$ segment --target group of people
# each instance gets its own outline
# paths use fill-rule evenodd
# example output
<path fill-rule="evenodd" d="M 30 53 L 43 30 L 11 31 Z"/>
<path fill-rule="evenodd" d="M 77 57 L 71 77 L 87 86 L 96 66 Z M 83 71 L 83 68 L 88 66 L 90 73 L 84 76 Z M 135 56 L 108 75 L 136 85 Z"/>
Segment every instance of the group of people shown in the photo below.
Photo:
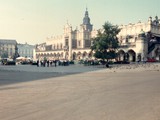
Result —
<path fill-rule="evenodd" d="M 39 66 L 43 67 L 47 67 L 54 66 L 56 67 L 57 65 L 57 60 L 42 60 L 44 61 L 37 60 L 37 67 L 41 67 Z"/>

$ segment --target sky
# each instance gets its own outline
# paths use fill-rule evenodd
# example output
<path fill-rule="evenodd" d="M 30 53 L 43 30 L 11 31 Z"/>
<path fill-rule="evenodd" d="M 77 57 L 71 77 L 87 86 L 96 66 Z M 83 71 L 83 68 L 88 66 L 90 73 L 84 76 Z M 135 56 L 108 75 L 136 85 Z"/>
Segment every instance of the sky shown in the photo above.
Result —
<path fill-rule="evenodd" d="M 35 44 L 39 44 L 45 42 L 47 37 L 62 35 L 64 26 L 67 22 L 72 25 L 73 29 L 80 26 L 82 24 L 84 15 L 85 13 L 86 7 L 88 8 L 89 16 L 93 25 L 94 29 L 98 29 L 102 28 L 102 25 L 107 21 L 111 22 L 112 24 L 119 25 L 123 24 L 124 25 L 131 23 L 137 23 L 138 21 L 147 22 L 150 15 L 154 19 L 156 15 L 160 18 L 160 0 L 0 0 L 0 39 L 12 39 L 17 40 L 17 42 L 22 44 L 26 43 L 34 45 Z"/>

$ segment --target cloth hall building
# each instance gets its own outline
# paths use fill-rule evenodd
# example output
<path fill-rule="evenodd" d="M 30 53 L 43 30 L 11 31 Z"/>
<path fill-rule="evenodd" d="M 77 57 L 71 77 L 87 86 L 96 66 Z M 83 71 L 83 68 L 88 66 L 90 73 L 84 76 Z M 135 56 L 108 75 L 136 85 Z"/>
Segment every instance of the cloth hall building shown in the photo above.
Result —
<path fill-rule="evenodd" d="M 88 11 L 86 9 L 85 14 L 85 15 L 83 19 L 83 23 L 80 25 L 80 29 L 76 28 L 77 29 L 73 29 L 71 25 L 68 23 L 64 26 L 63 33 L 63 35 L 49 38 L 47 38 L 46 42 L 38 45 L 36 47 L 36 58 L 38 59 L 42 59 L 45 57 L 48 59 L 67 59 L 71 60 L 89 58 L 87 57 L 92 57 L 92 55 L 90 51 L 91 42 L 91 38 L 96 37 L 97 31 L 95 30 L 93 30 L 93 26 L 90 22 Z"/>
<path fill-rule="evenodd" d="M 83 22 L 80 26 L 80 28 L 73 29 L 71 25 L 67 23 L 64 27 L 63 31 L 63 35 L 49 38 L 48 37 L 45 43 L 39 44 L 36 47 L 36 59 L 41 59 L 42 61 L 45 57 L 46 58 L 50 60 L 59 59 L 75 60 L 84 59 L 94 59 L 93 54 L 90 49 L 91 43 L 91 38 L 97 37 L 96 36 L 98 32 L 94 28 L 93 30 L 93 26 L 90 22 L 89 13 L 88 15 L 88 11 L 86 8 L 84 19 L 83 17 Z M 149 58 L 153 58 L 159 60 L 160 60 L 160 21 L 157 16 L 156 16 L 154 20 L 153 21 L 151 16 L 146 23 L 142 23 L 139 21 L 138 23 L 134 24 L 131 23 L 127 25 L 123 25 L 119 26 L 121 30 L 119 34 L 118 35 L 120 47 L 117 51 L 118 52 L 118 56 L 117 60 L 124 61 L 133 61 L 131 62 L 147 60 Z"/>

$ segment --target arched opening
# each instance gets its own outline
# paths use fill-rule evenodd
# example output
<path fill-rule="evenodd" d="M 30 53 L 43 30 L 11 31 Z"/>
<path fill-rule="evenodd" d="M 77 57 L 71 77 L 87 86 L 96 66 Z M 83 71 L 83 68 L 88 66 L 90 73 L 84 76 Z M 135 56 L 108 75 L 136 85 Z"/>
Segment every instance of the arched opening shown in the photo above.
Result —
<path fill-rule="evenodd" d="M 78 52 L 77 55 L 77 59 L 80 60 L 81 58 L 81 52 Z"/>
<path fill-rule="evenodd" d="M 50 55 L 48 52 L 46 56 L 49 57 Z"/>
<path fill-rule="evenodd" d="M 129 59 L 129 53 L 127 52 L 126 54 L 125 52 L 124 61 L 127 61 L 128 63 Z"/>
<path fill-rule="evenodd" d="M 60 57 L 60 59 L 63 59 L 63 52 L 61 52 Z"/>
<path fill-rule="evenodd" d="M 123 50 L 119 50 L 121 51 L 118 51 L 118 54 L 117 61 L 125 61 L 125 52 Z"/>
<path fill-rule="evenodd" d="M 142 59 L 142 56 L 140 52 L 137 56 L 137 60 L 139 63 Z"/>
<path fill-rule="evenodd" d="M 88 58 L 86 50 L 84 53 L 83 51 L 82 57 L 83 59 L 87 59 Z"/>
<path fill-rule="evenodd" d="M 88 57 L 90 59 L 92 59 L 93 56 L 93 52 L 89 52 Z"/>
<path fill-rule="evenodd" d="M 160 61 L 160 48 L 157 48 L 155 51 L 155 56 L 156 60 Z"/>
<path fill-rule="evenodd" d="M 53 56 L 54 60 L 56 57 L 56 53 L 54 53 Z"/>
<path fill-rule="evenodd" d="M 53 53 L 50 53 L 50 57 L 53 57 Z"/>
<path fill-rule="evenodd" d="M 60 53 L 57 53 L 56 55 L 56 59 L 59 59 L 60 57 Z"/>
<path fill-rule="evenodd" d="M 59 49 L 59 44 L 57 44 L 57 49 Z"/>
<path fill-rule="evenodd" d="M 36 58 L 39 59 L 40 55 L 41 54 L 36 54 Z"/>
<path fill-rule="evenodd" d="M 128 61 L 133 62 L 137 61 L 136 60 L 136 54 L 133 50 L 129 50 L 128 53 L 129 56 Z"/>
<path fill-rule="evenodd" d="M 76 56 L 77 58 L 75 51 L 73 54 L 73 60 L 76 60 Z"/>
<path fill-rule="evenodd" d="M 65 54 L 65 59 L 67 60 L 69 57 L 69 53 L 67 51 Z"/>

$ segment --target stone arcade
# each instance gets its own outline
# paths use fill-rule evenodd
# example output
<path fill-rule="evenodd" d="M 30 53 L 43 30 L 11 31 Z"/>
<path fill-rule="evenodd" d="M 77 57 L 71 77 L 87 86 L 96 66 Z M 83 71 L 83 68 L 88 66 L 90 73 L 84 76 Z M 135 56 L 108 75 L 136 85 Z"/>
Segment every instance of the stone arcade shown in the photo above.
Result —
<path fill-rule="evenodd" d="M 36 47 L 36 58 L 38 59 L 42 59 L 46 58 L 51 60 L 56 59 L 78 60 L 81 59 L 94 59 L 93 54 L 90 49 L 91 43 L 91 38 L 96 37 L 97 33 L 97 30 L 93 29 L 93 25 L 90 22 L 89 13 L 88 15 L 88 11 L 86 8 L 84 19 L 83 17 L 83 23 L 80 25 L 80 29 L 76 28 L 77 29 L 73 29 L 71 25 L 67 22 L 67 23 L 64 27 L 64 31 L 63 35 L 54 37 L 47 38 L 46 42 L 38 45 Z M 132 61 L 130 62 L 141 61 L 146 60 L 150 58 L 153 58 L 159 61 L 160 59 L 160 21 L 156 15 L 155 20 L 153 20 L 150 16 L 148 22 L 144 23 L 139 22 L 135 24 L 122 25 L 118 27 L 122 30 L 120 31 L 118 35 L 120 47 L 118 51 L 118 56 L 117 60 L 122 61 Z"/>
<path fill-rule="evenodd" d="M 139 22 L 135 24 L 123 25 L 118 27 L 122 29 L 121 30 L 118 36 L 120 45 L 120 47 L 119 52 L 118 50 L 119 55 L 118 59 L 124 61 L 122 60 L 131 61 L 142 61 L 151 58 L 155 59 L 159 61 L 160 59 L 160 25 L 159 23 L 160 21 L 156 15 L 155 20 L 152 20 L 152 17 L 149 17 L 149 19 L 147 23 L 141 23 L 139 20 Z"/>

